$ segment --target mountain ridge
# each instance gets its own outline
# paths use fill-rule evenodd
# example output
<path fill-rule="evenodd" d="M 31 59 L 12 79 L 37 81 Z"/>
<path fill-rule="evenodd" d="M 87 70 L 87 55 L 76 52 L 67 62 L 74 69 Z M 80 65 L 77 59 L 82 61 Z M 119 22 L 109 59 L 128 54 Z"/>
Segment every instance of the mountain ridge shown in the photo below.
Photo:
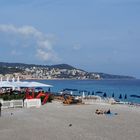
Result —
<path fill-rule="evenodd" d="M 41 65 L 33 64 L 17 63 L 1 62 L 0 63 L 0 74 L 4 74 L 3 75 L 7 74 L 11 74 L 15 72 L 25 73 L 26 69 L 28 69 L 28 71 L 34 68 L 44 70 L 44 69 L 50 71 L 55 70 L 55 73 L 60 73 L 56 75 L 52 78 L 62 78 L 74 79 L 72 78 L 80 79 L 80 75 L 81 77 L 85 77 L 85 79 L 116 79 L 134 79 L 136 78 L 131 76 L 117 75 L 109 74 L 98 72 L 89 72 L 79 69 L 67 64 L 63 64 L 49 65 Z M 29 74 L 33 74 L 32 72 Z M 44 73 L 42 76 L 43 77 Z"/>

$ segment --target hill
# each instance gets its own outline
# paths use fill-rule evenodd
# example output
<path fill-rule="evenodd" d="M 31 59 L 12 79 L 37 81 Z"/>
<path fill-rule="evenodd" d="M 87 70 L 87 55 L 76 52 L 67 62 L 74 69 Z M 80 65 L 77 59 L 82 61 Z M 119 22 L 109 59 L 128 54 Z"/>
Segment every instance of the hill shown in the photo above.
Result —
<path fill-rule="evenodd" d="M 48 65 L 37 65 L 33 64 L 15 63 L 0 62 L 0 74 L 5 76 L 6 74 L 17 75 L 18 75 L 24 79 L 33 79 L 31 78 L 40 79 L 133 79 L 135 78 L 131 76 L 115 75 L 102 73 L 96 72 L 89 72 L 82 70 L 76 68 L 70 65 L 66 64 Z"/>
<path fill-rule="evenodd" d="M 115 75 L 103 73 L 95 72 L 95 73 L 100 75 L 103 79 L 121 79 L 119 80 L 124 79 L 135 79 L 135 77 L 129 76 L 119 75 Z"/>

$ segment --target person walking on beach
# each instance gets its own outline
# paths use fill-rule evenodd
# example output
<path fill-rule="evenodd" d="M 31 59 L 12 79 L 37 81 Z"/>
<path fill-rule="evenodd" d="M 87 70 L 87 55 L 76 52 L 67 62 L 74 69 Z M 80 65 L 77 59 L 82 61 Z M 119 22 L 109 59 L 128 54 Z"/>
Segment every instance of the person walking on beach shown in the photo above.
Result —
<path fill-rule="evenodd" d="M 1 116 L 1 111 L 2 103 L 0 101 L 0 118 Z"/>

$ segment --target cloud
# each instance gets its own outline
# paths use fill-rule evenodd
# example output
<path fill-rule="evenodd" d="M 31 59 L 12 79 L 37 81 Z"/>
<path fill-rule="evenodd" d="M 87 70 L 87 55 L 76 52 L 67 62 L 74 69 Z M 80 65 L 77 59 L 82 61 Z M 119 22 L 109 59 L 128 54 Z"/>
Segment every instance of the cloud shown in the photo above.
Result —
<path fill-rule="evenodd" d="M 0 25 L 0 32 L 10 35 L 11 37 L 13 36 L 17 37 L 16 38 L 17 43 L 19 40 L 20 44 L 18 44 L 22 49 L 32 48 L 32 50 L 35 50 L 35 55 L 39 60 L 51 63 L 57 62 L 61 59 L 57 56 L 57 54 L 54 50 L 53 45 L 53 41 L 45 34 L 35 28 L 36 27 L 31 26 L 27 26 L 17 27 L 13 25 Z M 14 51 L 13 50 L 11 54 L 14 54 L 15 56 L 16 52 Z M 12 40 L 7 39 L 7 41 L 12 42 Z M 19 50 L 19 46 L 18 47 Z"/>
<path fill-rule="evenodd" d="M 46 40 L 42 41 L 39 41 L 38 44 L 40 47 L 41 48 L 46 48 L 51 51 L 52 49 L 52 45 L 50 41 Z"/>
<path fill-rule="evenodd" d="M 31 26 L 26 26 L 18 27 L 20 28 L 13 26 L 15 25 L 0 25 L 0 32 L 4 32 L 10 34 L 17 34 L 18 36 L 18 34 L 23 36 L 24 37 L 31 37 L 31 36 L 36 38 L 40 40 L 42 39 L 46 39 L 46 35 L 42 33 L 35 28 Z"/>
<path fill-rule="evenodd" d="M 82 48 L 80 44 L 78 43 L 79 44 L 74 44 L 73 49 L 76 50 L 80 50 Z"/>
<path fill-rule="evenodd" d="M 52 53 L 48 52 L 47 52 L 42 49 L 38 49 L 37 52 L 37 57 L 42 60 L 47 61 L 53 59 L 53 61 L 56 61 L 54 62 L 59 61 L 60 61 L 60 58 L 56 57 L 58 56 L 54 54 L 56 53 L 52 51 L 50 52 Z"/>

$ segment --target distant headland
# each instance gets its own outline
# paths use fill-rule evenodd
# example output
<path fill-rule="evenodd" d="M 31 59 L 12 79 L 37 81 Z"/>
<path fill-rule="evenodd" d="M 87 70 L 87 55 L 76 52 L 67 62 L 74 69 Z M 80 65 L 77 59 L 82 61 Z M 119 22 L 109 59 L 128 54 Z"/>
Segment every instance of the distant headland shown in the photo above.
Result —
<path fill-rule="evenodd" d="M 97 72 L 87 72 L 87 71 L 76 68 L 67 64 L 49 65 L 40 65 L 32 64 L 16 63 L 12 63 L 0 62 L 0 77 L 3 77 L 3 79 L 7 77 L 11 78 L 14 77 L 20 77 L 20 79 L 74 79 L 85 80 L 89 79 L 93 80 L 110 79 L 135 79 L 135 77 L 130 76 L 116 75 L 108 74 Z"/>

